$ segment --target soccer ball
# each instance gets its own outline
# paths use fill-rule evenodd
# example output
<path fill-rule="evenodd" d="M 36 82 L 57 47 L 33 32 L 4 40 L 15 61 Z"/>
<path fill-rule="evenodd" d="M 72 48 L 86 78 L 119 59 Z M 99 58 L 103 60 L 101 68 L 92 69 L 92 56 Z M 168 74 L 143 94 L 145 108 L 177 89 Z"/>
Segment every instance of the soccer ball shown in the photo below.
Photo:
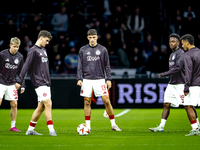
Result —
<path fill-rule="evenodd" d="M 77 131 L 79 135 L 88 135 L 90 131 L 89 130 L 86 126 L 87 125 L 83 123 L 81 124 L 77 127 Z"/>

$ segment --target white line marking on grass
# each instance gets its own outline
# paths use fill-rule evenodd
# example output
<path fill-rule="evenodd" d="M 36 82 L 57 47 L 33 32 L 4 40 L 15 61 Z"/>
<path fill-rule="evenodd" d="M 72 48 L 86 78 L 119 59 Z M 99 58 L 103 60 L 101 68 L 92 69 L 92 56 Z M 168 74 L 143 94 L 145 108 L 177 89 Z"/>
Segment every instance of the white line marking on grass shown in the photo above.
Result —
<path fill-rule="evenodd" d="M 115 117 L 119 117 L 129 112 L 131 109 L 126 109 L 120 113 L 116 115 L 115 116 Z"/>

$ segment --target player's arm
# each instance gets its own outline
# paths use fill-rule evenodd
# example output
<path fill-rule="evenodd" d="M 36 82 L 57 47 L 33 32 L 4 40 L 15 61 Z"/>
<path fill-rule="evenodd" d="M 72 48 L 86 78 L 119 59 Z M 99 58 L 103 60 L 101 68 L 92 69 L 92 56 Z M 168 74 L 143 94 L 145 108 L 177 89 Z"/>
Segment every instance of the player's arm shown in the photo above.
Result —
<path fill-rule="evenodd" d="M 184 77 L 185 81 L 185 85 L 184 90 L 185 95 L 187 95 L 189 93 L 189 89 L 191 82 L 192 74 L 193 66 L 192 59 L 189 55 L 185 54 L 184 60 L 185 74 L 185 79 Z"/>
<path fill-rule="evenodd" d="M 34 63 L 34 59 L 36 62 L 35 58 L 35 54 L 34 51 L 29 51 L 29 54 L 28 52 L 26 60 L 23 66 L 19 75 L 19 80 L 18 78 L 16 85 L 15 83 L 15 87 L 17 88 L 18 91 L 21 86 L 24 80 L 24 78 L 28 70 L 32 63 Z"/>
<path fill-rule="evenodd" d="M 111 70 L 110 66 L 109 57 L 107 50 L 105 50 L 105 55 L 104 60 L 105 70 L 107 78 L 106 86 L 108 87 L 108 91 L 110 89 L 112 85 L 111 82 L 112 78 L 111 77 Z"/>
<path fill-rule="evenodd" d="M 161 77 L 169 76 L 174 74 L 178 72 L 182 69 L 183 69 L 184 65 L 184 54 L 180 54 L 182 55 L 180 56 L 179 57 L 175 63 L 176 64 L 172 67 L 174 68 L 172 68 L 168 71 L 161 73 L 157 76 L 160 78 Z"/>
<path fill-rule="evenodd" d="M 80 49 L 79 54 L 78 61 L 77 74 L 77 84 L 78 86 L 82 86 L 82 76 L 83 70 L 82 65 L 83 61 L 82 52 Z"/>
<path fill-rule="evenodd" d="M 19 67 L 18 71 L 17 75 L 18 74 L 19 77 L 21 71 L 24 64 L 24 61 L 23 56 L 22 56 Z M 24 93 L 25 89 L 25 80 L 23 80 L 21 88 L 21 93 L 20 91 L 21 94 Z"/>

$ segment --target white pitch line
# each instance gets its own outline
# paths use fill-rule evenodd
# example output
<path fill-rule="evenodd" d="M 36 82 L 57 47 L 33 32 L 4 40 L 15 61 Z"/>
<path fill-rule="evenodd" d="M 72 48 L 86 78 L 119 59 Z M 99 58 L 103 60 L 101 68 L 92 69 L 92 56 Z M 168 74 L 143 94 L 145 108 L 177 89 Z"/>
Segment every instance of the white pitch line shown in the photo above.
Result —
<path fill-rule="evenodd" d="M 116 115 L 115 116 L 115 117 L 119 117 L 129 112 L 131 109 L 126 109 L 120 113 Z"/>

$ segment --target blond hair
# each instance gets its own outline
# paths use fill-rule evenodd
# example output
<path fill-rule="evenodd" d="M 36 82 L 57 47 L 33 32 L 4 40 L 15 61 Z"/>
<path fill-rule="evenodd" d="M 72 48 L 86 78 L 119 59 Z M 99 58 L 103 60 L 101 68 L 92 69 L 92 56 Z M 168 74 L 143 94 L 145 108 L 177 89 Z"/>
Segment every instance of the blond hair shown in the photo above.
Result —
<path fill-rule="evenodd" d="M 10 43 L 10 45 L 20 45 L 21 43 L 20 39 L 16 37 L 12 37 L 14 38 L 11 38 Z"/>

